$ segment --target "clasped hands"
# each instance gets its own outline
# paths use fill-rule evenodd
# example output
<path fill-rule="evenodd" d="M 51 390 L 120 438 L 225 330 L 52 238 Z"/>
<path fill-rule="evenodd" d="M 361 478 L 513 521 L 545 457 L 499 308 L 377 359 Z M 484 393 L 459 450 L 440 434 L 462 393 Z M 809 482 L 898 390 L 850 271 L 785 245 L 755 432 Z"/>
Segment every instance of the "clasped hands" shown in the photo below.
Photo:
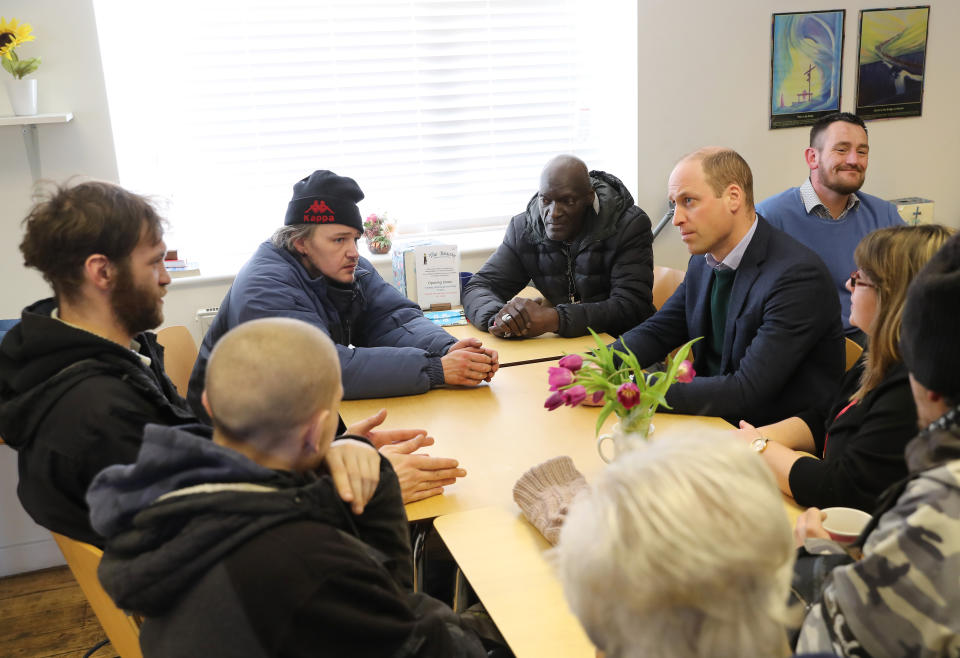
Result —
<path fill-rule="evenodd" d="M 506 338 L 513 337 L 535 337 L 548 332 L 556 332 L 559 328 L 559 316 L 557 310 L 542 297 L 534 299 L 519 297 L 515 297 L 501 308 L 494 316 L 494 324 L 487 329 L 494 336 Z"/>
<path fill-rule="evenodd" d="M 444 375 L 444 381 L 445 385 L 464 386 L 476 386 L 485 381 L 490 382 L 499 367 L 499 357 L 497 351 L 484 347 L 479 339 L 471 337 L 460 340 L 451 346 L 446 355 L 441 358 Z"/>

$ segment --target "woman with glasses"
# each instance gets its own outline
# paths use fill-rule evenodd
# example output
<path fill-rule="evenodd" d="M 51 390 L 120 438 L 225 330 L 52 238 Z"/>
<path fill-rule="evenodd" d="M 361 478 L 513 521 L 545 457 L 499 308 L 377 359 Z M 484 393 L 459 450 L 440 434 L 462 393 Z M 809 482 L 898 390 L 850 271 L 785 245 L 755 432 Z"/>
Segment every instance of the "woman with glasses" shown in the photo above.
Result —
<path fill-rule="evenodd" d="M 951 230 L 935 224 L 878 229 L 864 237 L 855 250 L 856 269 L 846 284 L 851 293 L 850 322 L 868 335 L 867 347 L 857 364 L 846 373 L 831 409 L 814 409 L 771 425 L 755 428 L 742 420 L 737 434 L 759 451 L 775 475 L 780 489 L 805 507 L 851 506 L 871 513 L 882 491 L 908 474 L 904 459 L 904 446 L 917 433 L 917 414 L 899 347 L 901 315 L 909 282 L 949 237 Z"/>

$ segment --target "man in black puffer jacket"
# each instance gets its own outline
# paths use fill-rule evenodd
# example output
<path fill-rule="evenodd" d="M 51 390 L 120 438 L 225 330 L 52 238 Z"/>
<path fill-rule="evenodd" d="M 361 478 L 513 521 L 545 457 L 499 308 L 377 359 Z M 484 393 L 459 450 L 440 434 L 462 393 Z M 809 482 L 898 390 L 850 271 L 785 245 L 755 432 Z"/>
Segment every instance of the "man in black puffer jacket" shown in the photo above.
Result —
<path fill-rule="evenodd" d="M 526 211 L 512 218 L 502 244 L 465 287 L 463 301 L 466 316 L 474 326 L 500 337 L 533 337 L 551 331 L 565 337 L 584 336 L 589 328 L 617 336 L 647 319 L 654 311 L 652 300 L 653 269 L 651 222 L 619 179 L 602 171 L 588 171 L 582 160 L 563 154 L 550 161 L 541 174 L 539 192 L 529 202 Z M 531 280 L 544 297 L 536 300 L 516 296 Z"/>

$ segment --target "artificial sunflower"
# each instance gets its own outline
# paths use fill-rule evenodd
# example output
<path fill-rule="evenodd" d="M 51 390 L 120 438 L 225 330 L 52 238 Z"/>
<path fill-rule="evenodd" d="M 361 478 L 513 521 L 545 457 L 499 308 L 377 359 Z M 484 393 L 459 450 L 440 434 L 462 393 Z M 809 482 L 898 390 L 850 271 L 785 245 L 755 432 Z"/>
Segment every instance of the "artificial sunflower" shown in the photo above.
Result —
<path fill-rule="evenodd" d="M 31 25 L 26 23 L 18 25 L 18 21 L 12 18 L 9 24 L 0 16 L 0 57 L 5 57 L 8 59 L 13 59 L 11 54 L 13 49 L 24 43 L 36 39 L 31 33 L 32 29 Z"/>

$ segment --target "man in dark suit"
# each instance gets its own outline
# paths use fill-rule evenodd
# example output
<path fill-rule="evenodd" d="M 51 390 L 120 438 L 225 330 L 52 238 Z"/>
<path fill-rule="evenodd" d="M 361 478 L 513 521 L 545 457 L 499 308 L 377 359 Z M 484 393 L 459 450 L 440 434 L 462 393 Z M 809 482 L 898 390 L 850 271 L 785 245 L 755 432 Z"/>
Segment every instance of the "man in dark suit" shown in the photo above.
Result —
<path fill-rule="evenodd" d="M 710 147 L 685 156 L 672 170 L 667 193 L 675 211 L 673 222 L 692 255 L 683 283 L 656 314 L 624 335 L 614 348 L 630 347 L 642 365 L 661 361 L 674 349 L 693 337 L 704 337 L 693 346 L 694 367 L 698 375 L 691 383 L 672 385 L 665 399 L 676 413 L 722 416 L 734 423 L 741 419 L 775 422 L 809 408 L 829 403 L 844 368 L 844 351 L 838 302 L 828 270 L 812 251 L 771 226 L 754 212 L 751 169 L 739 154 L 729 149 Z"/>

